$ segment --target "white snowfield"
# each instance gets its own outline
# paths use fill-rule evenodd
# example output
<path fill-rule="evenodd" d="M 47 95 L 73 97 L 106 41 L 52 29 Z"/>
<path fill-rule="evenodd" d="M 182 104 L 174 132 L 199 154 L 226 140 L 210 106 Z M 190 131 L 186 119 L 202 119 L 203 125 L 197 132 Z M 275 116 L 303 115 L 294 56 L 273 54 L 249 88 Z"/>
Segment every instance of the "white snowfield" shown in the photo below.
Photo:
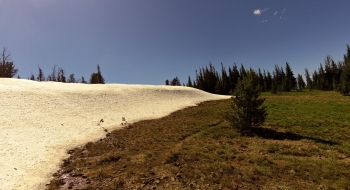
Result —
<path fill-rule="evenodd" d="M 39 82 L 21 79 L 0 78 L 0 190 L 39 189 L 45 189 L 45 185 L 50 182 L 53 173 L 57 171 L 62 160 L 68 157 L 67 151 L 73 148 L 106 136 L 105 128 L 109 131 L 122 127 L 122 116 L 129 124 L 141 120 L 163 117 L 177 110 L 190 106 L 194 106 L 202 101 L 226 99 L 231 97 L 211 94 L 192 88 L 185 87 L 138 85 L 108 84 L 85 84 L 50 82 Z M 104 122 L 100 122 L 102 118 Z"/>

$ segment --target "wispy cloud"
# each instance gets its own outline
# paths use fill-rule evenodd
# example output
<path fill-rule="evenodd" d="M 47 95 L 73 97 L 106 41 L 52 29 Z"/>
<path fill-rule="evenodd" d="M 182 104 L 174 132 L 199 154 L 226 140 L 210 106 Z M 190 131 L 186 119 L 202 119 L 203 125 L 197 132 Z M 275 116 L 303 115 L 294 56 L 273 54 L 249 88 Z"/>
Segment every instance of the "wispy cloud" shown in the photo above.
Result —
<path fill-rule="evenodd" d="M 264 12 L 270 9 L 268 8 L 266 8 L 262 10 L 258 9 L 254 10 L 253 14 L 256 15 L 260 15 Z"/>
<path fill-rule="evenodd" d="M 263 23 L 267 23 L 269 21 L 267 20 L 259 20 L 256 22 Z"/>
<path fill-rule="evenodd" d="M 285 7 L 282 11 L 282 13 L 285 13 L 286 11 Z"/>
<path fill-rule="evenodd" d="M 279 12 L 277 11 L 272 15 L 274 16 Z"/>

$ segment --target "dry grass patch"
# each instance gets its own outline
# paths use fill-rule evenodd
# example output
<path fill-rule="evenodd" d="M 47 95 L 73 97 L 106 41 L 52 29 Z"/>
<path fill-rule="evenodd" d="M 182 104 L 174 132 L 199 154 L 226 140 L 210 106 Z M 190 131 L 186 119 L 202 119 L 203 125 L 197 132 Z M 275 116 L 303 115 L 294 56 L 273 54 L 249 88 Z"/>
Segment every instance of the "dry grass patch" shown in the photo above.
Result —
<path fill-rule="evenodd" d="M 71 151 L 71 157 L 64 161 L 63 165 L 50 185 L 47 189 L 66 189 L 70 187 L 74 189 L 178 189 L 345 189 L 350 188 L 350 142 L 349 138 L 350 120 L 349 116 L 339 116 L 339 110 L 332 110 L 336 107 L 343 111 L 350 111 L 347 97 L 337 96 L 338 101 L 329 100 L 335 94 L 326 92 L 304 92 L 300 94 L 265 95 L 268 109 L 269 117 L 264 127 L 256 129 L 251 137 L 241 136 L 233 130 L 224 118 L 225 112 L 230 109 L 230 100 L 205 102 L 196 107 L 187 108 L 160 119 L 141 121 L 121 130 L 114 131 L 99 141 L 90 143 Z M 328 104 L 318 102 L 318 96 Z M 316 115 L 306 113 L 318 110 Z M 336 113 L 328 114 L 329 110 Z M 277 119 L 283 122 L 278 124 Z M 339 122 L 334 124 L 335 119 Z"/>

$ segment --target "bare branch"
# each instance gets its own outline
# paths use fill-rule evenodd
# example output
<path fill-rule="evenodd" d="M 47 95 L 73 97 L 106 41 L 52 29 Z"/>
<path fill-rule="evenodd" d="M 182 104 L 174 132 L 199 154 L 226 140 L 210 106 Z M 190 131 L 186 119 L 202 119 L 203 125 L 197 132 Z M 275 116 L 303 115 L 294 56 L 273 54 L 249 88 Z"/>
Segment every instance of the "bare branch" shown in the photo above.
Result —
<path fill-rule="evenodd" d="M 1 55 L 2 63 L 3 64 L 4 64 L 12 59 L 10 59 L 11 54 L 8 52 L 7 51 L 7 47 L 4 47 Z"/>

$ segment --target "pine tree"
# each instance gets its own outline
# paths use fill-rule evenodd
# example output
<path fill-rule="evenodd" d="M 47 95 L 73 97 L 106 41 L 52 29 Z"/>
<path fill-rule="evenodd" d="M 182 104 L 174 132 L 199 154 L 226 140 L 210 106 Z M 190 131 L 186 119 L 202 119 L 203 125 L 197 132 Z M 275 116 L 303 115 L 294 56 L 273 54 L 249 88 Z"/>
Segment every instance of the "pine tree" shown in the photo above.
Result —
<path fill-rule="evenodd" d="M 261 90 L 260 91 L 258 78 L 254 71 L 250 70 L 249 72 L 246 72 L 246 75 L 244 75 L 242 80 L 238 83 L 236 88 L 233 94 L 231 106 L 232 110 L 231 112 L 227 114 L 227 119 L 231 124 L 232 127 L 242 134 L 250 134 L 252 127 L 257 127 L 261 125 L 265 121 L 267 114 L 266 107 L 262 105 L 265 99 L 259 98 Z"/>
<path fill-rule="evenodd" d="M 193 86 L 194 88 L 198 88 L 198 86 L 195 80 L 193 80 Z"/>
<path fill-rule="evenodd" d="M 85 83 L 86 84 L 87 83 L 84 78 L 84 76 L 82 76 L 81 83 Z"/>
<path fill-rule="evenodd" d="M 222 79 L 218 74 L 217 72 L 216 74 L 216 78 L 215 93 L 218 94 L 223 94 L 223 83 Z"/>
<path fill-rule="evenodd" d="M 189 87 L 193 87 L 193 86 L 190 76 L 188 76 L 188 80 L 187 85 Z"/>
<path fill-rule="evenodd" d="M 39 65 L 38 66 L 38 71 L 39 69 L 38 73 L 39 72 L 37 77 L 37 81 L 45 81 L 44 73 L 43 72 Z"/>
<path fill-rule="evenodd" d="M 67 82 L 70 83 L 76 83 L 76 81 L 74 75 L 75 74 L 70 74 L 68 79 Z"/>
<path fill-rule="evenodd" d="M 288 62 L 286 62 L 285 74 L 284 91 L 290 91 L 294 88 L 295 88 L 297 84 L 296 79 L 294 76 L 293 72 Z"/>
<path fill-rule="evenodd" d="M 350 63 L 348 62 L 347 62 L 344 67 L 341 75 L 340 82 L 340 92 L 344 95 L 348 95 L 350 91 Z"/>
<path fill-rule="evenodd" d="M 348 44 L 347 47 L 347 54 L 344 54 L 344 64 L 341 75 L 340 80 L 340 90 L 338 91 L 344 95 L 349 95 L 350 89 L 350 47 Z"/>
<path fill-rule="evenodd" d="M 223 63 L 221 63 L 222 70 L 221 74 L 222 84 L 223 88 L 222 86 L 223 89 L 221 90 L 223 90 L 222 94 L 227 95 L 229 94 L 230 90 L 230 81 L 225 68 L 223 65 Z"/>
<path fill-rule="evenodd" d="M 271 93 L 273 94 L 277 94 L 278 92 L 278 85 L 279 87 L 278 78 L 276 72 L 276 70 L 275 70 L 272 75 L 273 77 L 272 76 L 271 89 Z M 274 68 L 276 69 L 276 67 Z"/>
<path fill-rule="evenodd" d="M 238 83 L 240 79 L 240 73 L 236 64 L 234 63 L 232 70 L 229 67 L 229 72 L 230 84 L 231 86 L 229 94 L 232 94 L 234 90 L 235 90 Z"/>
<path fill-rule="evenodd" d="M 240 79 L 241 81 L 245 75 L 246 77 L 246 71 L 242 63 L 241 62 L 241 66 L 239 71 Z"/>
<path fill-rule="evenodd" d="M 266 91 L 265 87 L 264 83 L 265 84 L 264 78 L 265 79 L 263 74 L 261 72 L 260 68 L 258 68 L 258 72 L 259 86 L 262 92 L 265 92 Z"/>
<path fill-rule="evenodd" d="M 265 91 L 267 92 L 271 91 L 272 81 L 272 76 L 270 72 L 268 70 L 267 72 L 267 76 L 265 73 L 265 69 L 264 72 L 264 79 L 265 77 L 264 81 Z"/>
<path fill-rule="evenodd" d="M 331 56 L 329 55 L 327 55 L 324 61 L 325 69 L 325 82 L 324 86 L 325 90 L 333 90 L 333 75 L 334 77 L 332 66 L 332 62 L 334 62 Z"/>
<path fill-rule="evenodd" d="M 99 84 L 99 79 L 97 73 L 92 73 L 90 79 L 90 84 Z"/>
<path fill-rule="evenodd" d="M 1 55 L 0 56 L 0 77 L 9 78 L 11 78 L 17 74 L 18 70 L 19 69 L 14 67 L 16 66 L 12 63 L 14 62 L 10 62 L 11 54 L 7 52 L 7 47 L 4 47 Z"/>
<path fill-rule="evenodd" d="M 304 81 L 302 75 L 298 74 L 297 81 L 297 89 L 298 91 L 302 91 L 303 87 L 304 89 L 305 87 L 306 86 Z"/>
<path fill-rule="evenodd" d="M 31 80 L 35 81 L 35 77 L 31 72 L 31 75 L 30 80 Z"/>
<path fill-rule="evenodd" d="M 90 80 L 90 84 L 105 84 L 105 80 L 102 75 L 101 73 L 99 63 L 97 66 L 97 71 L 98 69 L 97 73 L 92 73 L 91 76 Z"/>
<path fill-rule="evenodd" d="M 306 67 L 305 69 L 305 76 L 307 84 L 307 88 L 311 91 L 313 87 L 312 81 L 310 75 L 309 71 Z"/>
<path fill-rule="evenodd" d="M 98 72 L 97 73 L 100 85 L 101 84 L 105 84 L 105 80 L 102 75 L 101 73 L 99 63 L 97 66 Z"/>
<path fill-rule="evenodd" d="M 171 87 L 172 86 L 181 86 L 181 83 L 177 76 L 170 82 Z"/>

